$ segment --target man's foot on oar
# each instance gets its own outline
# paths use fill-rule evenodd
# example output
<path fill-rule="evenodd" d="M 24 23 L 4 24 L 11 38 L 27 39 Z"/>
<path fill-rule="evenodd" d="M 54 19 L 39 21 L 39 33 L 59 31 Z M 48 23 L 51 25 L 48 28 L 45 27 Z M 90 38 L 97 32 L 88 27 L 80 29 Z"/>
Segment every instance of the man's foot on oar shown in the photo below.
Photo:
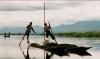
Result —
<path fill-rule="evenodd" d="M 27 44 L 31 42 L 27 41 Z"/>
<path fill-rule="evenodd" d="M 56 44 L 58 44 L 56 40 L 57 39 L 54 39 Z"/>

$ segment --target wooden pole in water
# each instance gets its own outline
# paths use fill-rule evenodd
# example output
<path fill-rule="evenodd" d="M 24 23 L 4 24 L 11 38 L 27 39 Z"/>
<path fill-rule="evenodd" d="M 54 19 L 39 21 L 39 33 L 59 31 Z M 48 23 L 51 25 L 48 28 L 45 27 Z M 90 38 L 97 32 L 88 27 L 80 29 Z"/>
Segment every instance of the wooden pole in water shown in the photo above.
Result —
<path fill-rule="evenodd" d="M 44 24 L 45 22 L 45 1 L 44 3 Z M 44 45 L 45 43 L 45 27 L 44 29 Z M 45 59 L 45 50 L 44 52 L 44 59 Z"/>

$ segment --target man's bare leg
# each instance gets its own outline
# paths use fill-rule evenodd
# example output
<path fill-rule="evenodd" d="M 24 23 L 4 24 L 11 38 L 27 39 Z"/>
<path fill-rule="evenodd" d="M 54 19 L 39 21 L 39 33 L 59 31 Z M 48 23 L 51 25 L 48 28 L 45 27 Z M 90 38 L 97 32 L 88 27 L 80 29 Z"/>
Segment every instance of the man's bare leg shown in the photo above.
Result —
<path fill-rule="evenodd" d="M 24 34 L 22 38 L 24 41 L 25 34 Z"/>
<path fill-rule="evenodd" d="M 31 43 L 29 41 L 29 35 L 27 35 L 27 43 Z"/>

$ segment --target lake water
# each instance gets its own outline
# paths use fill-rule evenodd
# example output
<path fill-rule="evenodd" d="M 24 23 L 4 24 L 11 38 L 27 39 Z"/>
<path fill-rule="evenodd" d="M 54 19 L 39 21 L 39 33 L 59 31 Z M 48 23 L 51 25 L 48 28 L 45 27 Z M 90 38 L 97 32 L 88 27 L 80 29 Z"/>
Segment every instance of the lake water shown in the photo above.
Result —
<path fill-rule="evenodd" d="M 82 57 L 74 54 L 71 54 L 70 57 L 66 56 L 62 57 L 60 57 L 56 55 L 53 56 L 53 59 L 100 59 L 100 38 L 74 38 L 60 37 L 56 37 L 57 42 L 60 43 L 75 44 L 79 46 L 93 47 L 89 50 L 87 51 L 89 52 L 93 55 L 91 56 L 86 56 Z M 5 38 L 2 36 L 0 36 L 0 59 L 24 59 L 24 58 L 23 54 L 22 54 L 20 49 L 18 45 L 22 37 L 23 36 L 11 36 L 11 38 L 6 38 L 6 41 Z M 29 54 L 31 58 L 32 59 L 44 59 L 43 54 L 44 56 L 44 51 L 36 48 L 30 48 L 29 53 Z M 30 36 L 30 41 L 33 42 L 42 43 L 43 41 L 43 37 L 41 36 Z M 26 55 L 27 46 L 26 37 L 25 40 L 23 40 L 21 47 L 22 45 L 22 49 L 25 53 Z M 50 37 L 49 39 L 52 41 L 52 40 Z"/>

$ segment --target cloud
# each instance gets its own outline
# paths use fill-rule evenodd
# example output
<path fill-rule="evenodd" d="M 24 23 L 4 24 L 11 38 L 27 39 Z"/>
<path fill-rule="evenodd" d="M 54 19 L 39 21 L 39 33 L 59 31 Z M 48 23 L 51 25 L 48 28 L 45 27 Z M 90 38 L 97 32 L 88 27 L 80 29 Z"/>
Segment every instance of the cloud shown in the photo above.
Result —
<path fill-rule="evenodd" d="M 52 1 L 47 3 L 50 5 L 53 5 L 56 6 L 54 5 L 59 6 L 76 6 L 82 4 L 83 1 L 56 1 L 54 2 Z"/>
<path fill-rule="evenodd" d="M 25 2 L 21 1 L 16 1 L 18 2 L 14 1 L 1 1 L 0 4 L 0 11 L 36 11 L 43 10 L 43 3 L 45 2 L 35 1 L 23 1 Z M 46 1 L 46 10 L 53 10 L 54 8 L 54 10 L 58 9 L 62 8 L 61 9 L 66 6 L 74 6 L 72 7 L 76 6 L 78 6 L 82 3 L 80 1 L 78 2 L 68 1 L 62 2 L 64 1 L 54 1 L 56 2 L 52 1 Z"/>
<path fill-rule="evenodd" d="M 45 9 L 42 7 L 44 7 L 43 3 L 45 2 L 41 2 L 39 1 L 40 2 L 36 1 L 35 2 L 33 1 L 23 1 L 25 2 L 21 1 L 0 1 L 0 11 L 37 11 Z M 48 5 L 46 8 L 46 10 L 57 9 L 56 7 L 53 7 L 53 5 Z"/>
<path fill-rule="evenodd" d="M 98 0 L 0 0 L 1 1 L 100 1 Z"/>
<path fill-rule="evenodd" d="M 29 2 L 25 2 L 25 3 L 18 1 L 20 2 L 11 2 L 7 1 L 9 2 L 2 1 L 4 2 L 0 2 L 1 3 L 0 6 L 0 11 L 29 11 L 38 10 L 42 10 L 44 9 L 40 6 L 34 6 L 29 4 Z"/>
<path fill-rule="evenodd" d="M 97 19 L 99 20 L 100 18 L 100 1 L 47 1 L 46 4 L 46 21 L 49 21 L 52 25 L 57 26 L 61 24 L 72 24 L 79 21 L 84 21 L 94 19 L 94 20 Z M 3 1 L 1 2 L 0 3 L 0 27 L 7 27 L 12 26 L 12 27 L 16 26 L 20 26 L 24 27 L 25 26 L 31 21 L 33 22 L 33 25 L 39 25 L 43 26 L 44 17 L 43 12 L 43 3 L 45 2 L 37 1 L 28 1 L 30 2 L 24 1 Z"/>
<path fill-rule="evenodd" d="M 39 10 L 43 10 L 43 8 L 39 7 L 34 7 L 30 6 L 26 7 L 28 6 L 19 6 L 21 7 L 17 6 L 18 7 L 14 6 L 2 6 L 0 9 L 0 11 L 32 11 Z"/>

